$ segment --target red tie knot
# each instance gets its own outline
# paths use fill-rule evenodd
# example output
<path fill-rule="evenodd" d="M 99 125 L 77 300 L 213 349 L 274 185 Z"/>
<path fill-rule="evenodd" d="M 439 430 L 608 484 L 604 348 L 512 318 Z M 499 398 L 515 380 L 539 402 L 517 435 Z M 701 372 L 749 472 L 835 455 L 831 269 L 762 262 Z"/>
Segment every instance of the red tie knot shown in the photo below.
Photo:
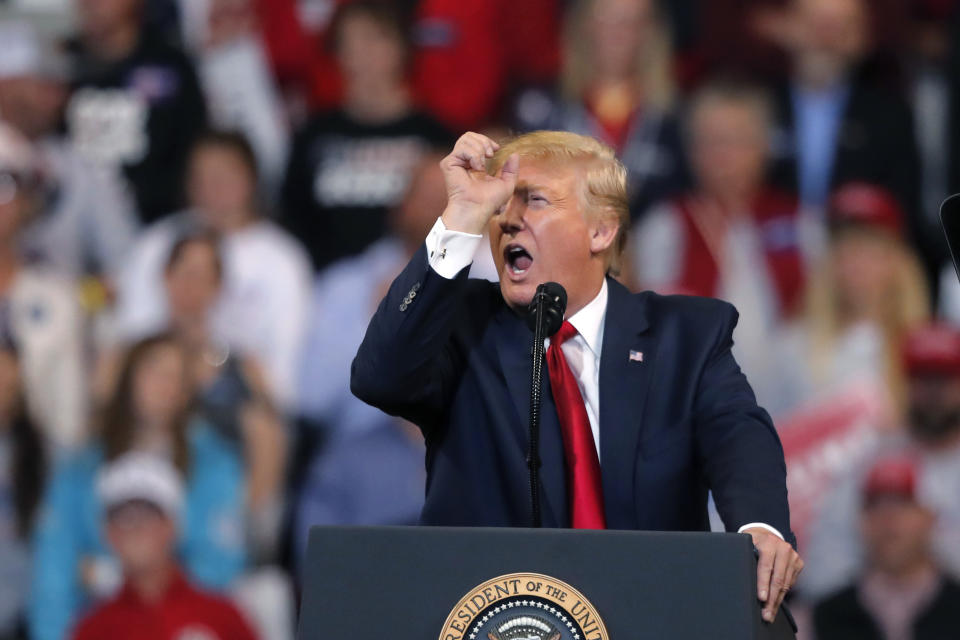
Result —
<path fill-rule="evenodd" d="M 564 321 L 561 327 L 555 335 L 551 339 L 551 343 L 560 346 L 569 339 L 577 335 L 578 333 L 577 329 L 568 321 Z"/>

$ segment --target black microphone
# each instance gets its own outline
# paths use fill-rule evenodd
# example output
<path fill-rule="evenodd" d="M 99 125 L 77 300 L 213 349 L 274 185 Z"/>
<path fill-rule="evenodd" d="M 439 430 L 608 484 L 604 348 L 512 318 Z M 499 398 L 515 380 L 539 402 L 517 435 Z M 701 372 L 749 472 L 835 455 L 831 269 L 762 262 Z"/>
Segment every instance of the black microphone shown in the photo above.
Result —
<path fill-rule="evenodd" d="M 527 321 L 534 335 L 531 353 L 532 361 L 529 424 L 529 446 L 527 459 L 531 502 L 531 526 L 538 529 L 541 525 L 539 468 L 541 463 L 539 456 L 539 427 L 544 356 L 544 340 L 557 332 L 562 325 L 567 302 L 566 290 L 559 283 L 547 282 L 539 285 L 528 308 Z"/>
<path fill-rule="evenodd" d="M 538 323 L 542 323 L 543 337 L 550 337 L 558 331 L 562 324 L 567 302 L 567 295 L 563 286 L 555 282 L 548 282 L 539 285 L 533 298 L 528 307 L 527 323 L 532 331 L 537 332 Z"/>

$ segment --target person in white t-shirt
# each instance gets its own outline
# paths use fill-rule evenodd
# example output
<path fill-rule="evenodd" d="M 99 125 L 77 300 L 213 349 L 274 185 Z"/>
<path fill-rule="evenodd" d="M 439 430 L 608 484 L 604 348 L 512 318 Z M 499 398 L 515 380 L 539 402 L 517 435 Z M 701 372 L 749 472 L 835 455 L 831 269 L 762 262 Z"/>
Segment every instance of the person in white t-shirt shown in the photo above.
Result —
<path fill-rule="evenodd" d="M 187 191 L 190 208 L 146 229 L 132 249 L 125 267 L 117 274 L 118 296 L 114 332 L 117 339 L 124 340 L 143 335 L 167 324 L 168 316 L 163 288 L 163 268 L 172 244 L 188 228 L 207 228 L 219 235 L 223 254 L 225 287 L 213 311 L 212 326 L 222 339 L 257 358 L 264 367 L 268 385 L 282 407 L 289 408 L 295 395 L 298 358 L 305 329 L 310 296 L 311 270 L 308 259 L 299 242 L 270 221 L 260 216 L 257 200 L 257 173 L 255 157 L 249 144 L 239 133 L 211 132 L 201 137 L 191 154 L 187 177 Z"/>

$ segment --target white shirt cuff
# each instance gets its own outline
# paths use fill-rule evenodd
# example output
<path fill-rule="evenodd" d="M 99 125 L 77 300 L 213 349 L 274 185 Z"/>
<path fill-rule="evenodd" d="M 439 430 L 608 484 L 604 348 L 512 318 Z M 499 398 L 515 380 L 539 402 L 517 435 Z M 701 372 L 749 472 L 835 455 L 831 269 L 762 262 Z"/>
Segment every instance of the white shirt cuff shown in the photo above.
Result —
<path fill-rule="evenodd" d="M 761 528 L 766 530 L 772 533 L 778 537 L 782 540 L 784 540 L 783 535 L 775 528 L 771 526 L 764 523 L 754 522 L 756 523 L 749 523 L 742 526 L 738 529 L 738 533 L 744 533 L 746 529 L 755 528 Z"/>
<path fill-rule="evenodd" d="M 482 240 L 482 235 L 449 230 L 445 226 L 439 217 L 425 240 L 429 266 L 437 273 L 445 279 L 452 279 L 464 268 L 471 264 Z"/>

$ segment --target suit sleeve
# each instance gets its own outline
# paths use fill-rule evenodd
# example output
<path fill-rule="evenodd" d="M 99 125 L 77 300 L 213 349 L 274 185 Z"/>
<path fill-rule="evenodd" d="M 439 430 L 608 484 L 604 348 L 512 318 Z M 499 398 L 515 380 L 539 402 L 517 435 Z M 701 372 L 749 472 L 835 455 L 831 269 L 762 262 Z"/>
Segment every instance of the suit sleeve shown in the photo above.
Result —
<path fill-rule="evenodd" d="M 718 509 L 728 531 L 737 531 L 744 523 L 761 522 L 774 527 L 795 547 L 796 539 L 790 529 L 786 484 L 786 469 L 782 447 L 770 417 L 757 403 L 753 391 L 732 354 L 733 332 L 739 315 L 731 305 L 724 304 L 722 308 L 722 323 L 698 384 L 694 408 L 695 431 L 699 457 Z"/>
<path fill-rule="evenodd" d="M 351 368 L 351 391 L 360 399 L 392 415 L 400 416 L 419 425 L 426 435 L 442 414 L 452 391 L 460 358 L 452 344 L 451 335 L 468 286 L 468 268 L 464 268 L 451 279 L 445 278 L 429 267 L 425 245 L 421 247 L 394 281 L 372 319 Z"/>

